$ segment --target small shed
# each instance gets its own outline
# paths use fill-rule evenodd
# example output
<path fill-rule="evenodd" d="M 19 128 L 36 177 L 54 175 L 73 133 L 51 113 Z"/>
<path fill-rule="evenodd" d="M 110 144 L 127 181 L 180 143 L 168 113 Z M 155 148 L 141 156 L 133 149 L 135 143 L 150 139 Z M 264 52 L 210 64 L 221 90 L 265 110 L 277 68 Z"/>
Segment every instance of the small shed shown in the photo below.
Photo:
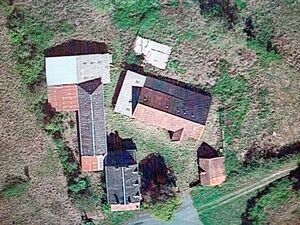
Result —
<path fill-rule="evenodd" d="M 198 151 L 199 162 L 200 178 L 200 183 L 201 185 L 210 186 L 214 186 L 219 185 L 224 182 L 226 178 L 224 161 L 225 163 L 225 157 L 221 156 L 219 156 L 218 152 L 211 146 L 204 142 L 203 142 L 199 148 Z"/>
<path fill-rule="evenodd" d="M 144 58 L 146 62 L 160 69 L 165 69 L 170 55 L 171 53 L 171 47 L 161 44 L 151 40 L 146 39 L 138 36 L 135 42 L 134 51 L 139 55 L 143 55 Z"/>

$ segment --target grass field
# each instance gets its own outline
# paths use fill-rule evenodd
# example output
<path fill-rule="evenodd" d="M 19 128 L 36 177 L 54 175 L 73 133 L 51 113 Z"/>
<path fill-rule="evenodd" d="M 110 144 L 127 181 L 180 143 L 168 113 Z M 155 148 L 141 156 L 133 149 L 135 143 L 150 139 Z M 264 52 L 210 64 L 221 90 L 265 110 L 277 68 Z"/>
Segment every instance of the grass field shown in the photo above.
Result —
<path fill-rule="evenodd" d="M 213 14 L 207 15 L 201 14 L 197 1 L 149 1 L 143 0 L 131 1 L 84 0 L 75 2 L 63 1 L 29 1 L 13 6 L 24 13 L 22 20 L 9 16 L 13 7 L 7 7 L 7 1 L 1 0 L 0 5 L 5 6 L 1 12 L 1 26 L 8 26 L 7 30 L 2 31 L 6 50 L 0 53 L 4 74 L 3 79 L 7 81 L 7 86 L 13 85 L 15 78 L 19 86 L 10 94 L 23 101 L 37 103 L 45 93 L 45 78 L 43 70 L 43 50 L 72 38 L 105 42 L 113 56 L 113 62 L 111 76 L 112 83 L 105 86 L 105 97 L 106 115 L 108 131 L 118 131 L 122 138 L 133 138 L 138 148 L 138 160 L 142 159 L 151 153 L 159 152 L 165 159 L 167 164 L 177 177 L 177 184 L 180 190 L 187 189 L 190 182 L 198 179 L 196 151 L 201 142 L 205 141 L 215 147 L 224 146 L 221 150 L 226 157 L 227 174 L 233 172 L 223 186 L 211 189 L 197 187 L 193 192 L 197 209 L 202 204 L 215 200 L 246 185 L 250 182 L 273 171 L 277 163 L 271 163 L 251 171 L 240 171 L 240 176 L 233 176 L 245 154 L 254 145 L 258 152 L 268 149 L 276 149 L 300 139 L 299 122 L 300 101 L 298 92 L 300 84 L 298 62 L 300 50 L 297 44 L 299 39 L 299 16 L 300 5 L 297 0 L 281 1 L 278 6 L 270 0 L 256 1 L 236 1 L 238 10 L 238 20 L 231 30 L 225 20 Z M 170 143 L 167 132 L 154 127 L 150 127 L 114 112 L 111 103 L 114 90 L 124 62 L 137 62 L 130 49 L 137 34 L 174 47 L 167 68 L 164 72 L 146 64 L 145 71 L 179 80 L 207 90 L 213 94 L 213 102 L 203 138 L 198 141 L 190 141 L 179 145 Z M 48 143 L 39 173 L 48 177 L 62 176 L 61 168 L 57 166 L 59 157 L 46 152 L 54 147 L 46 137 Z M 219 207 L 223 211 L 222 220 L 218 219 L 214 210 L 206 212 L 205 217 L 200 213 L 202 220 L 208 224 L 220 224 L 232 217 L 232 224 L 237 224 L 240 215 L 236 213 L 229 215 L 230 210 L 224 211 L 225 207 Z M 135 214 L 132 213 L 110 213 L 104 204 L 101 211 L 106 224 L 119 224 Z M 256 38 L 249 40 L 243 31 L 245 17 L 252 16 Z M 166 204 L 166 214 L 159 215 L 160 204 L 151 211 L 159 217 L 169 218 L 176 208 L 176 204 Z M 35 111 L 36 104 L 24 104 L 14 99 L 10 104 L 13 108 L 21 105 L 25 116 L 30 111 Z M 30 139 L 33 135 L 32 128 L 41 131 L 42 127 L 36 124 L 31 128 L 20 129 L 20 138 Z M 238 207 L 245 207 L 245 197 L 232 204 L 226 205 L 232 208 L 232 212 L 238 212 Z M 265 45 L 269 40 L 277 47 L 276 51 L 266 51 Z M 50 217 L 53 221 L 61 203 L 52 202 L 55 214 Z M 32 209 L 28 209 L 30 215 L 43 208 L 34 203 Z M 30 150 L 26 149 L 24 161 L 29 160 L 31 165 Z M 9 58 L 13 58 L 13 65 L 7 70 Z M 44 132 L 37 137 L 44 144 Z M 36 182 L 29 186 L 29 194 L 36 186 Z M 1 142 L 6 143 L 10 137 L 3 136 Z M 5 74 L 17 74 L 19 78 L 9 77 Z M 69 213 L 74 215 L 74 209 L 68 205 Z M 25 188 L 24 200 L 29 199 Z M 62 188 L 65 199 L 67 190 Z M 27 215 L 25 208 L 20 215 Z M 34 91 L 28 91 L 27 85 Z M 14 164 L 13 159 L 7 164 Z M 6 129 L 9 134 L 14 131 Z M 13 123 L 18 127 L 17 120 Z M 64 186 L 66 181 L 60 181 Z M 219 119 L 221 115 L 221 126 Z"/>

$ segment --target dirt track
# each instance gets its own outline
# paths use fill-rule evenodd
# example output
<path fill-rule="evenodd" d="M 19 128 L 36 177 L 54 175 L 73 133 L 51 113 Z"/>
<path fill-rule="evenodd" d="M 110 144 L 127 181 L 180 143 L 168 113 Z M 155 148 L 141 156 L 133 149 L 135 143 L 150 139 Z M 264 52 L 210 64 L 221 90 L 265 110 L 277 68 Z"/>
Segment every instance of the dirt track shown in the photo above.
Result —
<path fill-rule="evenodd" d="M 271 175 L 260 180 L 260 181 L 239 190 L 230 194 L 226 195 L 219 199 L 215 201 L 208 204 L 202 205 L 198 210 L 201 212 L 214 208 L 227 203 L 236 199 L 242 196 L 252 192 L 263 187 L 264 187 L 280 178 L 288 175 L 290 171 L 298 167 L 297 166 L 296 164 L 295 164 L 284 170 L 279 171 Z"/>

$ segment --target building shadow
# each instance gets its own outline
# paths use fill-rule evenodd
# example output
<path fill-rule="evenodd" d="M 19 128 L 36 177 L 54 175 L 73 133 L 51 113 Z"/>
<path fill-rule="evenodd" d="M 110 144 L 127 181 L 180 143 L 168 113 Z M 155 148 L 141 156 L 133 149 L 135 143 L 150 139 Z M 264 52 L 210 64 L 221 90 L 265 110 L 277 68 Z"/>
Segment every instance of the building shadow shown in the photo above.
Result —
<path fill-rule="evenodd" d="M 68 41 L 50 48 L 49 48 L 44 52 L 46 57 L 68 56 L 80 55 L 91 54 L 103 54 L 108 53 L 108 48 L 106 44 L 102 42 L 89 41 L 85 40 L 78 40 L 72 39 Z"/>

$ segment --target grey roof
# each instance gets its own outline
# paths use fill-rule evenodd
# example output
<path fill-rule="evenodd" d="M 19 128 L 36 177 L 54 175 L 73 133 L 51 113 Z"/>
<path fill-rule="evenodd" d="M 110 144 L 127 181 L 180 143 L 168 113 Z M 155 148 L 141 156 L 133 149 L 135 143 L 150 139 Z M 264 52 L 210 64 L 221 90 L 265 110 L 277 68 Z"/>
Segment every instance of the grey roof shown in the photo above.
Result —
<path fill-rule="evenodd" d="M 108 204 L 120 204 L 135 203 L 140 201 L 140 177 L 138 171 L 138 165 L 136 161 L 136 147 L 131 140 L 124 139 L 122 145 L 122 150 L 112 150 L 107 153 L 105 160 L 106 182 Z"/>
<path fill-rule="evenodd" d="M 96 80 L 85 82 L 79 85 L 78 86 L 78 93 L 79 109 L 78 113 L 79 121 L 79 129 L 80 143 L 81 155 L 86 156 L 93 156 L 107 153 L 107 140 L 105 122 L 104 108 L 103 89 L 103 85 L 100 79 L 96 79 Z"/>
<path fill-rule="evenodd" d="M 130 165 L 122 167 L 110 166 L 105 166 L 106 174 L 107 195 L 108 203 L 111 204 L 124 204 L 140 202 L 140 182 L 138 172 L 138 164 L 133 164 L 135 165 Z"/>

